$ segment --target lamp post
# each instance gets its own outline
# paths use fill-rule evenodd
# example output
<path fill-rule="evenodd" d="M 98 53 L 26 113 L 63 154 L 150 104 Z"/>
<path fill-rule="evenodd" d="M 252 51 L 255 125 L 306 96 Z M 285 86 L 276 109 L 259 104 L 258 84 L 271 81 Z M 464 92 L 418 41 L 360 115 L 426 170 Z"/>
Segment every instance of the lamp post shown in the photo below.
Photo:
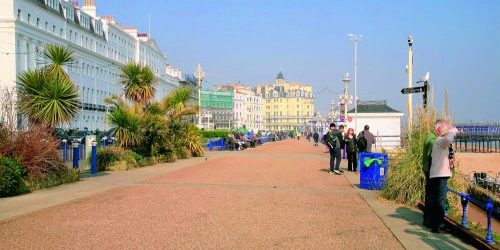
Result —
<path fill-rule="evenodd" d="M 412 82 L 413 60 L 412 46 L 413 44 L 413 38 L 410 34 L 408 37 L 409 52 L 408 50 L 408 63 L 407 67 L 408 81 L 408 88 L 412 88 L 413 86 Z M 412 109 L 413 105 L 412 98 L 412 94 L 408 94 L 408 104 L 407 102 L 408 110 L 408 128 L 411 132 L 413 120 L 413 113 Z"/>
<path fill-rule="evenodd" d="M 347 106 L 349 97 L 348 96 L 348 84 L 349 84 L 351 80 L 349 77 L 349 73 L 346 73 L 343 77 L 342 82 L 343 80 L 344 86 L 344 94 L 343 98 L 344 106 L 344 121 L 347 126 Z"/>
<path fill-rule="evenodd" d="M 196 70 L 194 74 L 195 77 L 198 81 L 198 102 L 199 106 L 198 119 L 198 127 L 201 128 L 202 119 L 201 114 L 201 96 L 202 82 L 205 75 L 205 73 L 202 68 L 200 64 L 198 64 Z"/>
<path fill-rule="evenodd" d="M 350 34 L 347 36 L 351 37 L 351 40 L 354 44 L 354 71 L 354 89 L 355 93 L 354 96 L 355 116 L 354 123 L 355 123 L 354 127 L 355 131 L 357 131 L 357 127 L 358 109 L 358 104 L 357 85 L 357 70 L 358 64 L 357 51 L 357 47 L 359 40 L 360 42 L 361 35 L 359 34 Z"/>

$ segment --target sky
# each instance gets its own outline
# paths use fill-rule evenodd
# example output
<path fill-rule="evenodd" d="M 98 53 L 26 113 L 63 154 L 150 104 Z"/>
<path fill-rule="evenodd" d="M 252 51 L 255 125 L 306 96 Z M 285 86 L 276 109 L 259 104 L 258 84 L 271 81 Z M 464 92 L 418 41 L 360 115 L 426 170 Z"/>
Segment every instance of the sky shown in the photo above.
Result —
<path fill-rule="evenodd" d="M 98 15 L 114 15 L 120 24 L 137 26 L 140 31 L 148 33 L 148 16 L 151 15 L 151 32 L 166 56 L 169 63 L 182 69 L 184 73 L 192 73 L 198 64 L 202 65 L 206 74 L 207 85 L 211 86 L 229 81 L 242 83 L 250 86 L 273 81 L 280 70 L 287 80 L 304 82 L 313 86 L 316 97 L 316 110 L 327 113 L 331 99 L 339 100 L 339 93 L 343 89 L 342 76 L 348 71 L 354 77 L 354 47 L 347 34 L 357 33 L 362 35 L 358 48 L 358 100 L 386 100 L 391 107 L 406 113 L 406 97 L 399 92 L 408 85 L 405 67 L 408 61 L 408 50 L 407 37 L 410 33 L 414 38 L 414 82 L 429 71 L 437 107 L 443 106 L 444 92 L 448 89 L 449 109 L 457 122 L 500 122 L 500 105 L 497 97 L 500 91 L 500 1 L 492 0 L 436 0 L 403 1 L 361 0 L 357 1 L 315 0 L 145 0 L 141 1 L 97 0 Z M 415 105 L 422 105 L 422 96 L 418 94 L 413 97 Z"/>

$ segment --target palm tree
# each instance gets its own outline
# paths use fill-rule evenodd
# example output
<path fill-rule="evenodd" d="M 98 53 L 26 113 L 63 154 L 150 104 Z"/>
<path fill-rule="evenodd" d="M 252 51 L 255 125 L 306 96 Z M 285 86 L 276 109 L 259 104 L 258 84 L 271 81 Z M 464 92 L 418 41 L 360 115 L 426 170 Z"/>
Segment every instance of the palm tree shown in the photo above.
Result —
<path fill-rule="evenodd" d="M 113 104 L 114 108 L 109 112 L 108 117 L 108 121 L 115 126 L 114 127 L 111 132 L 116 138 L 121 147 L 128 148 L 136 145 L 140 142 L 142 137 L 141 130 L 143 124 L 141 121 L 140 115 L 138 114 L 136 109 L 129 107 L 126 103 L 115 96 L 113 96 L 105 100 L 107 104 Z"/>
<path fill-rule="evenodd" d="M 74 51 L 66 47 L 55 45 L 48 45 L 43 53 L 44 57 L 48 60 L 48 64 L 44 68 L 47 72 L 62 76 L 69 79 L 69 77 L 63 67 L 69 65 L 74 62 L 75 58 Z"/>
<path fill-rule="evenodd" d="M 137 104 L 144 105 L 148 103 L 152 100 L 154 96 L 156 91 L 155 86 L 155 76 L 152 70 L 147 66 L 142 67 L 142 66 L 134 62 L 129 62 L 131 63 L 126 64 L 121 67 L 121 82 L 124 86 L 125 96 Z"/>
<path fill-rule="evenodd" d="M 184 117 L 197 114 L 199 107 L 191 102 L 192 94 L 191 88 L 186 87 L 176 89 L 171 92 L 162 100 L 160 104 L 161 112 L 169 118 L 174 120 L 178 120 Z"/>
<path fill-rule="evenodd" d="M 43 53 L 49 63 L 41 69 L 24 71 L 18 76 L 19 84 L 19 93 L 20 97 L 19 108 L 22 113 L 29 117 L 29 120 L 35 123 L 45 125 L 51 128 L 54 128 L 64 123 L 70 122 L 78 113 L 78 93 L 73 83 L 67 73 L 65 72 L 64 67 L 72 63 L 75 58 L 74 53 L 71 49 L 55 45 L 49 45 Z"/>
<path fill-rule="evenodd" d="M 78 113 L 78 94 L 76 88 L 69 78 L 64 77 L 60 74 L 50 73 L 44 70 L 27 70 L 19 75 L 19 84 L 18 84 L 20 99 L 19 108 L 22 113 L 28 116 L 31 121 L 38 124 L 43 124 L 51 128 L 54 128 L 64 123 L 70 122 Z"/>

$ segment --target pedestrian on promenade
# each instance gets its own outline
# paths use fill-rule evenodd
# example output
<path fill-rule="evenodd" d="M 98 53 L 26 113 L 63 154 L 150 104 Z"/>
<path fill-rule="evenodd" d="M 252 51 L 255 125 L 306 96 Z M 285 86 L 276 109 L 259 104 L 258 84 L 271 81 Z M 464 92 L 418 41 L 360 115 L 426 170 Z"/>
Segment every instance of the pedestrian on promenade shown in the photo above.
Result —
<path fill-rule="evenodd" d="M 431 203 L 429 198 L 430 194 L 430 185 L 429 176 L 430 170 L 432 163 L 432 151 L 434 143 L 438 137 L 437 131 L 439 127 L 443 120 L 437 120 L 432 131 L 428 132 L 424 140 L 423 150 L 422 165 L 422 169 L 424 173 L 425 179 L 425 204 L 423 218 L 423 225 L 430 228 L 430 220 L 429 218 Z"/>
<path fill-rule="evenodd" d="M 430 196 L 430 207 L 429 220 L 432 232 L 438 233 L 443 231 L 444 219 L 447 200 L 448 180 L 452 176 L 453 160 L 449 158 L 449 146 L 453 141 L 458 132 L 456 128 L 452 126 L 446 121 L 442 121 L 437 127 L 438 138 L 436 140 L 433 145 L 431 154 L 432 162 L 429 174 L 430 188 L 429 186 Z"/>
<path fill-rule="evenodd" d="M 318 146 L 319 138 L 319 134 L 316 130 L 313 135 L 314 145 L 317 146 Z"/>
<path fill-rule="evenodd" d="M 369 130 L 369 125 L 365 125 L 363 131 L 359 133 L 358 138 L 358 146 L 359 152 L 372 152 L 372 146 L 375 142 L 374 136 Z"/>
<path fill-rule="evenodd" d="M 343 172 L 340 170 L 341 154 L 341 148 L 343 148 L 343 138 L 342 134 L 345 126 L 340 125 L 338 130 L 333 122 L 330 125 L 330 131 L 326 134 L 325 139 L 325 143 L 329 149 L 330 157 L 330 169 L 329 174 L 335 174 L 339 175 Z"/>
<path fill-rule="evenodd" d="M 349 128 L 347 132 L 344 137 L 344 142 L 346 145 L 347 153 L 348 167 L 348 171 L 357 172 L 357 139 L 353 128 Z"/>

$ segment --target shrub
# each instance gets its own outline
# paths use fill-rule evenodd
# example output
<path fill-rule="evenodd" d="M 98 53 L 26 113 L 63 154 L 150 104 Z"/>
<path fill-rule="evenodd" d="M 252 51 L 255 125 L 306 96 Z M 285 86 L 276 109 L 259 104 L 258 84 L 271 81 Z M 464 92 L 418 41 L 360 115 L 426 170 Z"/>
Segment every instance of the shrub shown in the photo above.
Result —
<path fill-rule="evenodd" d="M 97 162 L 98 170 L 101 171 L 105 171 L 109 168 L 108 167 L 121 160 L 124 154 L 124 150 L 120 148 L 116 147 L 105 147 L 103 148 L 98 148 L 97 151 Z"/>
<path fill-rule="evenodd" d="M 156 163 L 171 163 L 176 161 L 177 159 L 175 153 L 176 152 L 170 151 L 165 153 L 154 157 L 153 161 Z"/>
<path fill-rule="evenodd" d="M 199 130 L 199 134 L 202 135 L 200 136 L 206 139 L 215 138 L 227 138 L 227 137 L 231 132 L 227 130 Z"/>
<path fill-rule="evenodd" d="M 27 172 L 25 168 L 20 164 L 18 160 L 10 158 L 8 158 L 0 156 L 0 165 L 8 167 L 14 170 L 19 176 L 23 177 L 27 176 Z"/>
<path fill-rule="evenodd" d="M 195 157 L 199 157 L 203 155 L 204 153 L 204 144 L 202 139 L 199 133 L 199 131 L 195 126 L 194 124 L 186 124 L 184 136 L 184 143 L 186 147 L 190 152 L 191 156 Z"/>
<path fill-rule="evenodd" d="M 175 155 L 177 159 L 187 159 L 189 158 L 189 154 L 187 149 L 183 146 L 176 146 L 174 150 L 175 151 Z"/>
<path fill-rule="evenodd" d="M 27 187 L 31 190 L 36 190 L 60 185 L 79 181 L 80 177 L 80 171 L 75 169 L 63 168 L 61 170 L 47 174 L 40 178 L 36 178 L 36 179 L 29 177 L 26 180 Z"/>
<path fill-rule="evenodd" d="M 5 197 L 17 195 L 23 193 L 27 191 L 26 187 L 25 187 L 23 179 L 16 169 L 4 165 L 0 165 L 0 197 Z"/>
<path fill-rule="evenodd" d="M 44 177 L 44 175 L 58 172 L 65 168 L 66 168 L 61 161 L 57 150 L 58 142 L 46 128 L 38 126 L 31 126 L 29 130 L 20 132 L 13 139 L 11 143 L 4 143 L 0 144 L 0 154 L 18 159 L 22 166 L 26 168 L 28 176 L 33 179 L 36 179 Z"/>
<path fill-rule="evenodd" d="M 104 171 L 109 170 L 109 166 L 110 167 L 117 163 L 121 161 L 125 161 L 126 167 L 125 165 L 119 170 L 127 170 L 131 168 L 135 168 L 142 167 L 147 165 L 151 165 L 151 161 L 147 158 L 144 157 L 140 154 L 131 150 L 125 150 L 119 147 L 106 147 L 104 148 L 99 148 L 97 151 L 97 163 L 99 171 Z"/>

